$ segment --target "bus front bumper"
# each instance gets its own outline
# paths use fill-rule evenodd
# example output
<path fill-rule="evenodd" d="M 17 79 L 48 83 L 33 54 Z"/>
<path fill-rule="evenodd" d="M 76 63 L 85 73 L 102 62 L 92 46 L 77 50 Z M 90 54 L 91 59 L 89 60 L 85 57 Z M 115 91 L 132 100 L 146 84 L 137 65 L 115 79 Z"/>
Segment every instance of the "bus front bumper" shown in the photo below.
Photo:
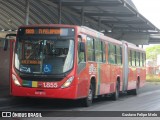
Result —
<path fill-rule="evenodd" d="M 27 97 L 45 98 L 50 98 L 65 99 L 76 99 L 76 88 L 77 87 L 73 86 L 66 88 L 49 89 L 34 88 L 22 87 L 14 86 L 14 88 L 12 88 L 11 94 L 12 96 Z"/>

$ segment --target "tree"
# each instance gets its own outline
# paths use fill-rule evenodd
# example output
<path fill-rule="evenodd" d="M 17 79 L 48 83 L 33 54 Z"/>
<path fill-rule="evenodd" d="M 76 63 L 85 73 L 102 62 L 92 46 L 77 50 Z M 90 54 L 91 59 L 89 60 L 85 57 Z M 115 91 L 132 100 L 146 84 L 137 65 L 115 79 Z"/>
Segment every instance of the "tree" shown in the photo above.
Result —
<path fill-rule="evenodd" d="M 160 45 L 154 45 L 156 46 L 147 47 L 146 50 L 146 58 L 148 59 L 157 60 L 157 55 L 160 55 Z"/>

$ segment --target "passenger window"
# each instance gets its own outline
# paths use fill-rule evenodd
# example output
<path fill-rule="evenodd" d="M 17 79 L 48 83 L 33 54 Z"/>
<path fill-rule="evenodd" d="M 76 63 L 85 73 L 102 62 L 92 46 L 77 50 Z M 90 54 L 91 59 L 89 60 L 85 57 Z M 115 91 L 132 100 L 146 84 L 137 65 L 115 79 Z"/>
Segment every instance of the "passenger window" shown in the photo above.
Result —
<path fill-rule="evenodd" d="M 146 66 L 146 53 L 144 53 L 144 66 Z"/>
<path fill-rule="evenodd" d="M 138 52 L 136 52 L 136 66 L 140 66 L 140 53 Z"/>
<path fill-rule="evenodd" d="M 132 66 L 132 51 L 130 49 L 129 54 L 129 65 Z"/>
<path fill-rule="evenodd" d="M 120 46 L 116 46 L 116 52 L 117 60 L 117 64 L 120 65 L 122 64 L 122 48 Z"/>
<path fill-rule="evenodd" d="M 146 62 L 145 64 L 146 58 L 146 54 L 144 53 L 142 53 L 142 66 L 145 66 Z"/>
<path fill-rule="evenodd" d="M 106 62 L 106 46 L 105 42 L 102 42 L 102 45 L 103 49 L 102 47 L 103 55 L 103 62 Z"/>
<path fill-rule="evenodd" d="M 108 62 L 112 64 L 115 64 L 116 63 L 115 56 L 116 49 L 115 45 L 113 45 L 109 43 L 109 48 L 108 46 L 109 50 L 109 53 Z"/>
<path fill-rule="evenodd" d="M 132 51 L 132 66 L 135 66 L 135 51 Z"/>
<path fill-rule="evenodd" d="M 142 68 L 143 64 L 143 62 L 142 64 L 143 58 L 142 53 L 140 53 L 140 65 Z"/>
<path fill-rule="evenodd" d="M 98 62 L 102 62 L 102 53 L 103 55 L 102 48 L 102 42 L 101 41 L 96 39 L 95 42 L 95 51 L 96 61 Z"/>
<path fill-rule="evenodd" d="M 88 47 L 87 53 L 87 57 L 88 61 L 95 61 L 95 56 L 94 43 L 94 39 L 93 38 L 87 37 L 87 49 Z"/>

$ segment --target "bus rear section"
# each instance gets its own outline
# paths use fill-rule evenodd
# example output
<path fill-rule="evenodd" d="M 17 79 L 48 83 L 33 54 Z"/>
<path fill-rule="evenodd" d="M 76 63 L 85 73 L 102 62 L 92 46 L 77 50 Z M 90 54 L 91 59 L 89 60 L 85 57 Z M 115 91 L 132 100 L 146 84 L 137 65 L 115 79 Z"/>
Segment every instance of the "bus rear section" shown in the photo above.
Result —
<path fill-rule="evenodd" d="M 123 72 L 124 78 L 124 90 L 128 90 L 126 91 L 130 94 L 131 93 L 135 95 L 137 95 L 139 91 L 139 88 L 143 86 L 144 86 L 146 78 L 146 69 L 145 65 L 146 55 L 145 50 L 142 49 L 133 44 L 123 41 L 123 46 L 127 49 L 126 53 L 123 54 L 126 54 L 126 58 L 124 55 L 123 57 L 125 57 L 125 59 L 123 68 L 124 74 Z"/>
<path fill-rule="evenodd" d="M 15 96 L 32 97 L 58 98 L 69 99 L 76 99 L 77 88 L 76 83 L 77 85 L 77 79 L 75 75 L 76 64 L 75 50 L 76 28 L 72 26 L 62 26 L 39 26 L 37 27 L 35 26 L 19 27 L 16 39 L 14 52 L 13 57 L 11 73 L 11 95 Z"/>

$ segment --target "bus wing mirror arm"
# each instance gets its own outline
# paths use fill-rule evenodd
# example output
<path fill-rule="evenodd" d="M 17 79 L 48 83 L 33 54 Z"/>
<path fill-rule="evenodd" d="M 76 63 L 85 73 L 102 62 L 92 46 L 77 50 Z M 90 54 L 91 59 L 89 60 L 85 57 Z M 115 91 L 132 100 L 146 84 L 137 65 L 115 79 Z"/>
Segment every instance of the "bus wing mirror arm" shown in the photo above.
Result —
<path fill-rule="evenodd" d="M 4 51 L 7 51 L 8 47 L 8 42 L 9 38 L 7 37 L 16 37 L 16 34 L 7 34 L 5 37 L 5 39 L 3 47 Z"/>

